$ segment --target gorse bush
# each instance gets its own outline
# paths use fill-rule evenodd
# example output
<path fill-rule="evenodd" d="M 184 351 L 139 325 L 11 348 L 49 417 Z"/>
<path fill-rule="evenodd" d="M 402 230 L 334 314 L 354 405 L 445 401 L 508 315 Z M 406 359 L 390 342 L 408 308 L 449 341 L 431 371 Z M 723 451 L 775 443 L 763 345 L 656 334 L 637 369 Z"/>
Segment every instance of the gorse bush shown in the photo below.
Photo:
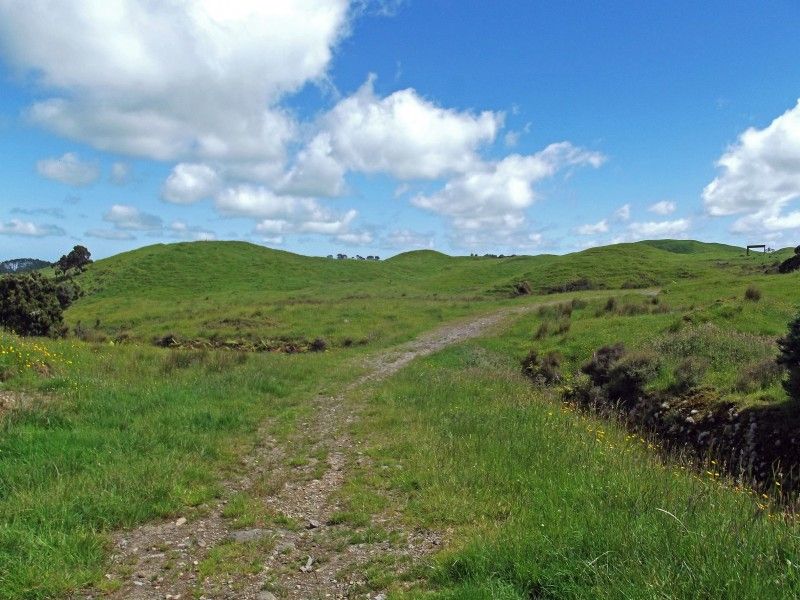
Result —
<path fill-rule="evenodd" d="M 631 403 L 643 394 L 645 386 L 657 376 L 660 366 L 658 356 L 651 352 L 642 351 L 627 353 L 624 344 L 620 342 L 612 345 L 606 345 L 595 351 L 592 357 L 580 370 L 588 376 L 593 388 L 593 396 L 616 402 Z"/>
<path fill-rule="evenodd" d="M 800 401 L 800 314 L 789 325 L 789 332 L 782 338 L 778 342 L 780 353 L 776 362 L 787 370 L 787 376 L 783 384 L 785 389 L 791 398 L 796 401 Z"/>
<path fill-rule="evenodd" d="M 630 403 L 634 402 L 643 395 L 645 386 L 658 374 L 660 363 L 658 356 L 651 352 L 640 351 L 625 355 L 612 365 L 608 375 L 609 380 L 606 387 L 609 400 Z"/>
<path fill-rule="evenodd" d="M 561 370 L 562 356 L 558 351 L 551 351 L 543 355 L 539 354 L 537 350 L 533 349 L 529 353 L 522 361 L 523 373 L 538 385 L 548 385 L 560 382 L 562 378 Z"/>
<path fill-rule="evenodd" d="M 37 273 L 22 275 L 10 275 L 0 278 L 0 326 L 20 335 L 29 336 L 61 336 L 67 331 L 63 323 L 63 311 L 78 294 L 77 289 L 71 281 L 59 284 Z"/>
<path fill-rule="evenodd" d="M 594 352 L 592 357 L 587 363 L 582 366 L 581 371 L 587 375 L 595 386 L 604 386 L 609 382 L 611 370 L 613 366 L 625 353 L 625 348 L 624 343 L 620 342 L 615 344 L 603 346 Z"/>

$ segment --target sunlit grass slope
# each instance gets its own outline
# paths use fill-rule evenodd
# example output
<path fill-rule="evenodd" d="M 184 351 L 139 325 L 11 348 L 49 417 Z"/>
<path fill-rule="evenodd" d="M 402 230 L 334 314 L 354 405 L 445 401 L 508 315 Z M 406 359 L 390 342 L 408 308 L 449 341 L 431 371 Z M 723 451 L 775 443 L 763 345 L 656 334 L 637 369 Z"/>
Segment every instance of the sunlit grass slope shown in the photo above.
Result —
<path fill-rule="evenodd" d="M 149 246 L 96 262 L 79 279 L 88 293 L 66 313 L 69 324 L 97 330 L 110 337 L 126 335 L 145 340 L 169 333 L 192 337 L 325 338 L 334 343 L 388 341 L 395 340 L 388 330 L 400 330 L 411 336 L 429 323 L 476 310 L 476 303 L 489 307 L 507 300 L 515 282 L 526 280 L 534 293 L 581 288 L 651 287 L 682 279 L 702 278 L 722 269 L 739 273 L 763 264 L 764 258 L 744 257 L 742 250 L 729 246 L 680 241 L 659 241 L 601 247 L 563 256 L 451 257 L 432 251 L 407 252 L 385 261 L 334 260 L 296 255 L 242 242 L 200 242 Z"/>
<path fill-rule="evenodd" d="M 345 362 L 351 355 L 339 353 L 293 355 L 220 351 L 165 350 L 147 345 L 97 346 L 69 340 L 28 340 L 0 332 L 0 392 L 17 400 L 10 411 L 0 411 L 0 598 L 39 599 L 59 597 L 90 583 L 109 584 L 102 576 L 111 531 L 177 513 L 192 517 L 194 507 L 220 495 L 220 478 L 240 467 L 239 457 L 256 444 L 260 425 L 281 440 L 310 409 L 307 399 L 323 392 L 332 393 L 359 373 L 357 365 Z M 303 448 L 293 447 L 297 460 L 303 460 Z"/>
<path fill-rule="evenodd" d="M 797 598 L 800 593 L 800 540 L 795 520 L 770 511 L 763 497 L 677 465 L 659 461 L 648 442 L 619 426 L 561 405 L 521 377 L 515 348 L 501 337 L 454 347 L 411 365 L 368 396 L 369 411 L 357 430 L 372 464 L 358 473 L 347 489 L 345 508 L 354 520 L 376 511 L 399 508 L 410 524 L 447 532 L 451 543 L 420 574 L 424 583 L 409 593 L 398 582 L 393 598 L 512 599 L 749 598 Z M 375 565 L 369 573 L 377 588 L 396 577 L 395 565 Z"/>

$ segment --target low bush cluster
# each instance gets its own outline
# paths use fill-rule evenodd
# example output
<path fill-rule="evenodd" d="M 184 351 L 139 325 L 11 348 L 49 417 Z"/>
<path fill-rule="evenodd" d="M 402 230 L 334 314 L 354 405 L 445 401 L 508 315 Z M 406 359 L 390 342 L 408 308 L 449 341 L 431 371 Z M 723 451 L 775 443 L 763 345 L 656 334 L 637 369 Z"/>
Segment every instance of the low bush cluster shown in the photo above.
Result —
<path fill-rule="evenodd" d="M 37 273 L 20 275 L 7 275 L 0 278 L 0 326 L 20 335 L 27 336 L 62 336 L 67 332 L 63 322 L 63 311 L 81 294 L 77 284 L 69 280 L 58 283 Z"/>
<path fill-rule="evenodd" d="M 604 315 L 625 316 L 634 316 L 648 314 L 666 313 L 670 311 L 669 306 L 661 301 L 656 295 L 647 300 L 635 301 L 627 300 L 621 303 L 616 297 L 609 297 L 603 306 L 596 312 L 596 316 L 600 317 Z"/>
<path fill-rule="evenodd" d="M 533 348 L 522 362 L 523 373 L 533 381 L 536 385 L 551 385 L 562 381 L 561 367 L 563 359 L 561 355 L 558 351 L 551 351 L 543 355 Z"/>
<path fill-rule="evenodd" d="M 771 357 L 767 357 L 759 360 L 753 361 L 743 366 L 740 371 L 734 384 L 734 389 L 739 392 L 748 393 L 765 389 L 778 381 L 783 373 L 783 367 Z"/>
<path fill-rule="evenodd" d="M 574 280 L 569 281 L 559 285 L 554 285 L 544 289 L 545 293 L 549 294 L 558 293 L 581 291 L 596 289 L 599 287 L 586 277 L 581 277 Z"/>
<path fill-rule="evenodd" d="M 557 335 L 566 334 L 571 328 L 571 318 L 573 310 L 577 310 L 586 306 L 584 301 L 575 299 L 569 302 L 543 306 L 538 309 L 538 316 L 543 319 L 532 337 L 536 340 L 540 340 L 552 335 Z"/>
<path fill-rule="evenodd" d="M 787 377 L 784 382 L 784 387 L 790 398 L 795 401 L 800 401 L 800 314 L 789 325 L 789 329 L 786 335 L 778 341 L 778 345 L 780 353 L 776 362 L 787 371 Z"/>
<path fill-rule="evenodd" d="M 581 371 L 589 377 L 585 385 L 577 391 L 584 401 L 593 404 L 601 401 L 629 405 L 635 403 L 645 392 L 645 388 L 658 374 L 660 367 L 660 360 L 654 353 L 644 351 L 628 352 L 622 342 L 611 345 L 603 346 L 594 352 L 591 359 L 582 366 Z"/>

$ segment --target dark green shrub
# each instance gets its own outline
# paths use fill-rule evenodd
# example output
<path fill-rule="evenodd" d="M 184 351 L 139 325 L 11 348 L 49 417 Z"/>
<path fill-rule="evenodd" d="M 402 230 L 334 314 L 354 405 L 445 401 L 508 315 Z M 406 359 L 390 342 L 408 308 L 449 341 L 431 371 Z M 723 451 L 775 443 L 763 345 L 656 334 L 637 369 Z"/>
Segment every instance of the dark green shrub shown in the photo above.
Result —
<path fill-rule="evenodd" d="M 616 297 L 611 297 L 607 299 L 607 300 L 603 310 L 606 312 L 616 312 L 618 304 Z"/>
<path fill-rule="evenodd" d="M 70 279 L 56 284 L 55 293 L 60 305 L 64 309 L 68 308 L 73 302 L 83 295 L 83 293 L 79 285 Z"/>
<path fill-rule="evenodd" d="M 631 403 L 643 395 L 645 386 L 658 374 L 660 362 L 657 356 L 650 352 L 635 352 L 622 357 L 611 366 L 608 376 L 608 382 L 606 386 L 609 400 Z"/>
<path fill-rule="evenodd" d="M 756 302 L 760 300 L 762 296 L 760 289 L 753 285 L 750 285 L 746 290 L 744 296 L 745 300 Z"/>
<path fill-rule="evenodd" d="M 797 246 L 794 251 L 796 253 L 791 257 L 782 262 L 778 267 L 778 273 L 789 273 L 800 269 L 800 246 Z"/>
<path fill-rule="evenodd" d="M 320 337 L 316 337 L 310 344 L 309 347 L 310 351 L 315 352 L 321 352 L 327 350 L 328 344 L 326 340 Z"/>
<path fill-rule="evenodd" d="M 83 270 L 86 266 L 92 262 L 90 252 L 85 246 L 77 245 L 66 255 L 64 255 L 56 262 L 56 268 L 65 274 L 72 269 L 79 271 Z"/>
<path fill-rule="evenodd" d="M 800 401 L 800 314 L 789 325 L 789 329 L 786 335 L 778 341 L 780 352 L 776 362 L 787 370 L 787 377 L 784 381 L 783 385 L 788 394 L 793 400 Z"/>
<path fill-rule="evenodd" d="M 562 356 L 558 351 L 551 351 L 544 355 L 540 355 L 537 350 L 532 349 L 522 362 L 523 373 L 538 385 L 549 385 L 560 382 L 562 378 L 561 370 Z"/>
<path fill-rule="evenodd" d="M 595 351 L 592 357 L 587 363 L 582 366 L 581 371 L 589 376 L 592 383 L 596 386 L 604 386 L 609 382 L 611 370 L 613 366 L 625 353 L 625 348 L 623 342 L 619 342 L 615 344 L 604 346 Z"/>
<path fill-rule="evenodd" d="M 8 275 L 0 278 L 0 326 L 24 336 L 61 336 L 67 331 L 63 323 L 63 309 L 69 305 L 70 299 L 65 295 L 60 296 L 58 286 L 51 280 L 38 273 L 32 273 L 23 275 Z"/>

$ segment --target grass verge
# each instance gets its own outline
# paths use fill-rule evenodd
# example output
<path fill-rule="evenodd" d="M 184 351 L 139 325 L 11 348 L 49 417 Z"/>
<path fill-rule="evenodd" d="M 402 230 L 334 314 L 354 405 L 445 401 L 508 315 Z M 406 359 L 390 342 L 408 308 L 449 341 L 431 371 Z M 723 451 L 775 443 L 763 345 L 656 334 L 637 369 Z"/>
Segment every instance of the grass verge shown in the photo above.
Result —
<path fill-rule="evenodd" d="M 520 376 L 517 357 L 496 340 L 463 344 L 413 364 L 372 394 L 358 434 L 369 441 L 369 452 L 378 467 L 355 478 L 348 491 L 351 503 L 363 505 L 361 498 L 378 490 L 398 504 L 410 524 L 449 531 L 449 550 L 435 557 L 430 568 L 421 570 L 423 584 L 397 596 L 443 598 L 795 598 L 800 592 L 800 539 L 797 525 L 770 511 L 767 501 L 714 479 L 693 475 L 676 464 L 662 464 L 641 440 L 616 426 L 576 412 L 545 397 Z"/>

